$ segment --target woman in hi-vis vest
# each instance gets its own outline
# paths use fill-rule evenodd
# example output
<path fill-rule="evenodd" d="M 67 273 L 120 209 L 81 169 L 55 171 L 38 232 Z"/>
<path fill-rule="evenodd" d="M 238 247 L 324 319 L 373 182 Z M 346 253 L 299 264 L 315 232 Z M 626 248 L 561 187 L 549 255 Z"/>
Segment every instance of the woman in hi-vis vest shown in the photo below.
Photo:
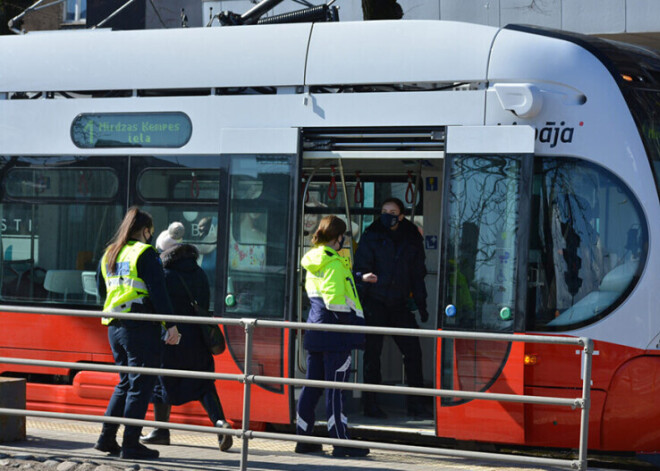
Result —
<path fill-rule="evenodd" d="M 306 271 L 305 289 L 311 305 L 307 322 L 317 324 L 365 325 L 362 309 L 350 268 L 349 260 L 339 255 L 345 239 L 346 223 L 332 214 L 322 219 L 311 240 L 315 246 L 302 257 L 301 264 Z M 365 334 L 308 330 L 304 336 L 304 346 L 307 351 L 307 379 L 343 382 L 349 381 L 352 349 L 364 347 Z M 347 419 L 344 410 L 344 390 L 326 389 L 326 408 L 328 436 L 332 438 L 349 439 Z M 316 405 L 324 390 L 304 385 L 299 397 L 296 422 L 298 435 L 311 436 L 314 428 Z M 370 449 L 335 445 L 332 452 L 334 457 L 365 457 Z M 322 444 L 298 442 L 295 448 L 295 453 L 314 453 L 322 451 Z"/>
<path fill-rule="evenodd" d="M 132 206 L 128 211 L 106 251 L 100 263 L 97 275 L 98 292 L 105 301 L 103 310 L 107 315 L 102 322 L 108 326 L 108 337 L 116 365 L 125 366 L 158 368 L 160 364 L 161 346 L 161 324 L 158 320 L 150 321 L 122 320 L 111 317 L 113 313 L 138 313 L 173 314 L 172 305 L 166 289 L 163 271 L 159 256 L 151 244 L 154 232 L 153 220 L 150 214 Z M 120 379 L 109 402 L 105 416 L 144 419 L 157 377 L 152 375 L 120 373 Z M 147 459 L 159 457 L 158 451 L 147 448 L 139 442 L 141 426 L 125 426 L 121 449 L 116 440 L 118 424 L 105 423 L 94 449 L 112 454 L 119 454 L 122 459 Z M 181 338 L 176 325 L 166 324 L 165 344 L 177 344 Z"/>

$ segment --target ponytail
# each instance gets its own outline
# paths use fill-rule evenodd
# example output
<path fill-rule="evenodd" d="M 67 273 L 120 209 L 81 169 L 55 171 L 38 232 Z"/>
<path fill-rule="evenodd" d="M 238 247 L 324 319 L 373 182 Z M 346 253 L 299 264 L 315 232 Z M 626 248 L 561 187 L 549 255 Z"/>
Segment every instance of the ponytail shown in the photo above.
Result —
<path fill-rule="evenodd" d="M 116 266 L 116 261 L 120 251 L 128 242 L 133 234 L 145 228 L 151 228 L 153 225 L 153 217 L 148 213 L 139 209 L 137 206 L 132 206 L 127 212 L 122 222 L 118 228 L 111 242 L 108 246 L 106 254 L 106 261 L 108 273 L 114 273 Z"/>

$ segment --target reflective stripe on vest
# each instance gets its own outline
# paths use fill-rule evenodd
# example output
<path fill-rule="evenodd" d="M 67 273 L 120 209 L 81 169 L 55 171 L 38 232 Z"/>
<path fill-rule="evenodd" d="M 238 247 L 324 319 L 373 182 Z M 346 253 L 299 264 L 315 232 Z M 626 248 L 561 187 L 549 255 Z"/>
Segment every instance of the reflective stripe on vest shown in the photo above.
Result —
<path fill-rule="evenodd" d="M 138 279 L 130 279 L 121 277 L 117 278 L 112 277 L 106 281 L 106 288 L 109 289 L 115 288 L 120 285 L 142 291 L 147 291 L 147 287 L 145 283 Z"/>
<path fill-rule="evenodd" d="M 103 256 L 101 269 L 105 282 L 107 294 L 103 310 L 105 312 L 130 312 L 133 304 L 141 304 L 144 298 L 148 296 L 146 283 L 138 277 L 137 268 L 137 262 L 142 253 L 151 247 L 151 245 L 136 241 L 131 241 L 123 247 L 118 254 L 114 273 L 108 273 L 107 260 L 107 251 Z M 102 318 L 102 323 L 107 326 L 114 318 Z"/>

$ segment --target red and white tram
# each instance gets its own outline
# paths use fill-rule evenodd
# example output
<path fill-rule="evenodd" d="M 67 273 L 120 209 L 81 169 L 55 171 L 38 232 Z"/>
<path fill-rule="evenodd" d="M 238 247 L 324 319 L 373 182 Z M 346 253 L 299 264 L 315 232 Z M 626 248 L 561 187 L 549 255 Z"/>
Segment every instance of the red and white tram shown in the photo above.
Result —
<path fill-rule="evenodd" d="M 213 284 L 212 305 L 215 316 L 299 320 L 306 316 L 298 261 L 319 216 L 331 213 L 348 216 L 354 243 L 379 210 L 379 202 L 392 194 L 406 201 L 408 216 L 424 227 L 431 318 L 422 328 L 585 336 L 595 339 L 589 448 L 653 453 L 660 448 L 660 311 L 660 242 L 654 239 L 660 232 L 660 58 L 642 49 L 571 34 L 522 26 L 493 27 L 437 21 L 386 21 L 113 32 L 103 31 L 36 33 L 0 39 L 0 210 L 2 214 L 0 301 L 5 305 L 90 309 L 101 305 L 90 280 L 114 228 L 129 205 L 139 205 L 154 215 L 157 233 L 174 221 L 185 223 L 185 239 L 203 248 L 200 262 Z M 549 345 L 458 340 L 423 341 L 425 376 L 429 387 L 567 397 L 580 395 L 580 351 Z M 575 447 L 580 414 L 559 407 L 445 399 L 435 401 L 434 432 L 438 437 L 539 446 Z M 113 363 L 104 328 L 97 319 L 14 313 L 5 308 L 0 314 L 0 356 L 83 362 Z M 117 376 L 113 374 L 4 364 L 0 374 L 28 378 L 28 406 L 33 409 L 102 414 Z M 257 329 L 252 369 L 259 374 L 291 377 L 301 373 L 300 343 L 293 332 Z M 254 386 L 252 416 L 261 423 L 290 424 L 294 415 L 295 389 L 280 386 Z M 242 329 L 226 327 L 228 350 L 216 359 L 216 371 L 239 373 L 244 357 Z M 217 382 L 227 417 L 240 421 L 241 384 Z M 204 412 L 194 406 L 181 406 L 173 411 L 173 420 L 205 424 Z M 393 354 L 385 362 L 384 380 L 394 384 L 400 380 L 400 360 Z"/>

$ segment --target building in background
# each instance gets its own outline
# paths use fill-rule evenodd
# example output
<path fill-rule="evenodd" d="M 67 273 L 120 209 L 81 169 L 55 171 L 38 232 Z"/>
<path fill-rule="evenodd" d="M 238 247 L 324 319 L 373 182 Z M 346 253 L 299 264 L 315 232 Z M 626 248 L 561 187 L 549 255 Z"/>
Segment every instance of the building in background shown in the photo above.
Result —
<path fill-rule="evenodd" d="M 660 0 L 397 0 L 403 11 L 403 20 L 434 19 L 469 22 L 493 26 L 504 26 L 511 23 L 526 24 L 594 35 L 635 43 L 660 50 Z M 101 26 L 116 29 L 140 29 L 191 27 L 199 27 L 219 23 L 211 19 L 220 12 L 228 10 L 241 14 L 247 11 L 259 2 L 255 0 L 232 0 L 216 1 L 194 0 L 133 0 L 130 4 Z M 127 0 L 64 0 L 55 3 L 45 0 L 42 5 L 51 5 L 25 14 L 19 29 L 30 31 L 78 27 L 82 28 L 97 25 L 119 8 L 126 4 Z M 355 0 L 336 0 L 341 21 L 361 21 L 363 17 L 361 1 Z M 303 0 L 285 0 L 265 16 L 303 9 L 305 3 L 318 4 L 323 2 L 307 2 Z"/>

